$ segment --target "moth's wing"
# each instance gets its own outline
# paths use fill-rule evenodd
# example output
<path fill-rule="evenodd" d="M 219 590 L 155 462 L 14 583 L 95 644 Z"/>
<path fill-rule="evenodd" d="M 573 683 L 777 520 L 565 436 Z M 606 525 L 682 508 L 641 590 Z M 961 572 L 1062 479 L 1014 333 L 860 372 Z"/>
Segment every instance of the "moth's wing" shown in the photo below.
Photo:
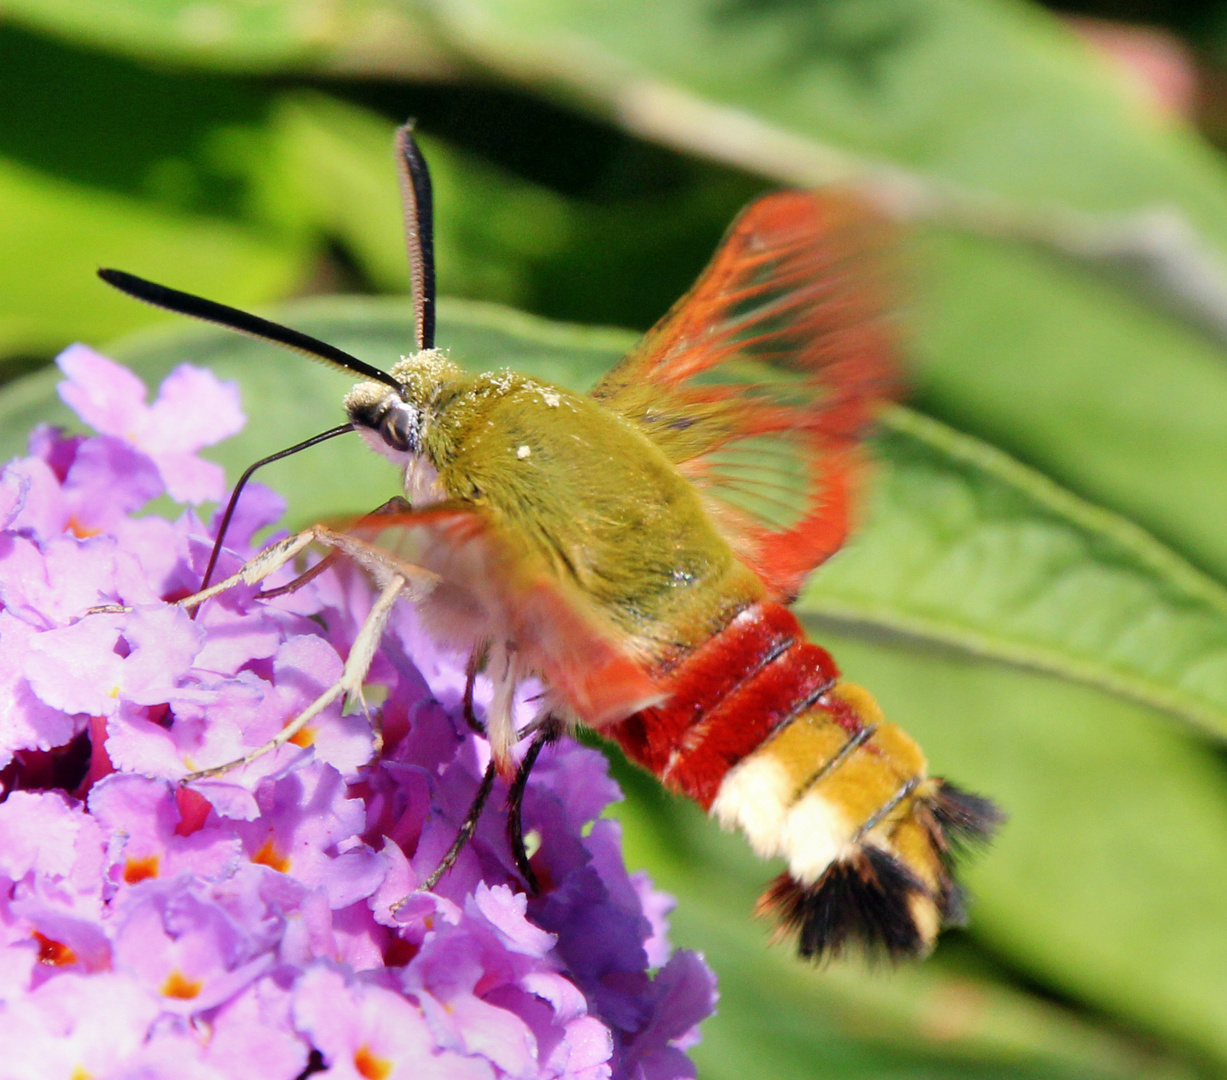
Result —
<path fill-rule="evenodd" d="M 365 548 L 364 564 L 383 562 L 388 569 L 413 578 L 412 571 L 420 566 L 439 578 L 421 607 L 437 634 L 444 639 L 488 641 L 496 637 L 511 642 L 529 669 L 539 672 L 585 724 L 598 728 L 660 701 L 664 693 L 649 673 L 645 655 L 604 617 L 597 607 L 579 590 L 549 571 L 486 507 L 466 503 L 445 503 L 420 510 L 379 511 L 345 528 L 346 537 Z"/>
<path fill-rule="evenodd" d="M 593 396 L 641 428 L 698 485 L 720 530 L 778 599 L 792 599 L 810 570 L 839 549 L 847 533 L 860 460 L 859 443 L 880 405 L 896 391 L 896 336 L 891 317 L 893 230 L 883 217 L 849 191 L 793 192 L 771 194 L 753 203 L 740 215 L 697 283 L 593 391 Z"/>

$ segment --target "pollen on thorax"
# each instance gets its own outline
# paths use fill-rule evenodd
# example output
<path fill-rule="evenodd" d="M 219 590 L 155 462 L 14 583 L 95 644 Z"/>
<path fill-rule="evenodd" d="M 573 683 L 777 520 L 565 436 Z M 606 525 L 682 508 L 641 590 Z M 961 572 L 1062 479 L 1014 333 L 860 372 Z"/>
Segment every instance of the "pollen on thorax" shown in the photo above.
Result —
<path fill-rule="evenodd" d="M 517 458 L 521 460 L 529 458 L 531 454 L 531 450 L 530 446 L 526 444 L 522 444 L 517 448 L 516 453 Z"/>

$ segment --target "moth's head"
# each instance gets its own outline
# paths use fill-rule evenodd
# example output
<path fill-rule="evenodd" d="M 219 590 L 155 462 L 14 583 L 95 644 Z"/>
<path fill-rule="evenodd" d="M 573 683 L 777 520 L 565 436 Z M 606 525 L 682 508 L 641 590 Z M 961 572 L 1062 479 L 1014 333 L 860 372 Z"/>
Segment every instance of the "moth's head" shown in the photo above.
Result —
<path fill-rule="evenodd" d="M 399 386 L 394 388 L 383 382 L 365 381 L 356 384 L 344 399 L 344 408 L 354 428 L 373 449 L 397 464 L 406 465 L 423 454 L 427 432 L 442 396 L 461 375 L 461 369 L 437 349 L 428 349 L 401 360 L 388 372 Z"/>

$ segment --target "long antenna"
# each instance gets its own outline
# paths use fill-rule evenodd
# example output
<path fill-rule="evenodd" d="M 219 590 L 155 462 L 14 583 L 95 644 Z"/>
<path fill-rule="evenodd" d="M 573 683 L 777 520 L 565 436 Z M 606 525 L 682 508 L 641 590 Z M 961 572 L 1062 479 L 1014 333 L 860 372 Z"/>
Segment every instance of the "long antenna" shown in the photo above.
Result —
<path fill-rule="evenodd" d="M 232 492 L 221 521 L 210 557 L 198 591 L 203 592 L 208 587 L 222 548 L 225 536 L 236 508 L 241 492 L 255 471 L 267 464 L 281 459 L 330 439 L 354 430 L 351 424 L 347 423 L 326 431 L 257 461 L 248 467 L 241 476 Z"/>
<path fill-rule="evenodd" d="M 396 141 L 404 220 L 404 227 L 410 274 L 411 295 L 414 303 L 416 344 L 418 351 L 434 348 L 436 290 L 433 239 L 433 195 L 428 167 L 412 135 L 414 122 L 410 121 L 397 130 Z"/>
<path fill-rule="evenodd" d="M 105 282 L 144 303 L 228 328 L 256 339 L 269 342 L 392 387 L 403 399 L 408 389 L 389 374 L 336 347 L 311 336 L 247 312 L 114 269 L 99 269 L 98 276 Z M 415 343 L 418 351 L 434 348 L 436 288 L 434 263 L 432 186 L 427 165 L 412 135 L 412 120 L 398 130 L 396 139 L 412 297 L 415 311 Z M 227 503 L 200 587 L 202 591 L 208 587 L 241 493 L 257 469 L 354 429 L 348 422 L 254 462 L 240 477 Z"/>
<path fill-rule="evenodd" d="M 308 357 L 326 362 L 364 377 L 388 385 L 403 394 L 404 388 L 392 376 L 321 340 L 244 311 L 155 283 L 123 271 L 103 268 L 97 272 L 102 280 L 130 296 L 154 306 L 225 327 L 254 338 L 283 346 Z"/>

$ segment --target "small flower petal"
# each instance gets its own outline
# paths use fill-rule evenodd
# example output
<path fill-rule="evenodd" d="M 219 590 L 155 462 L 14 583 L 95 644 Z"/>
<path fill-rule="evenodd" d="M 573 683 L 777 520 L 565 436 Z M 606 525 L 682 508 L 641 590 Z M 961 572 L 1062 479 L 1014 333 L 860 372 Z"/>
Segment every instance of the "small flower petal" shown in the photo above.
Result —
<path fill-rule="evenodd" d="M 209 371 L 185 363 L 175 368 L 161 384 L 157 397 L 150 409 L 144 432 L 144 444 L 157 454 L 190 453 L 219 442 L 241 431 L 246 421 L 240 405 L 238 386 L 233 382 L 221 382 Z"/>
<path fill-rule="evenodd" d="M 10 1075 L 198 1080 L 258 1075 L 291 1080 L 321 1057 L 331 1077 L 461 1080 L 685 1076 L 692 1071 L 684 1052 L 715 999 L 709 971 L 694 955 L 668 952 L 665 897 L 622 865 L 617 825 L 599 816 L 617 793 L 600 755 L 564 740 L 546 750 L 526 788 L 523 823 L 539 837 L 540 896 L 526 897 L 506 839 L 506 784 L 500 780 L 473 838 L 431 894 L 413 892 L 451 845 L 490 757 L 459 714 L 466 665 L 426 636 L 408 604 L 394 611 L 366 680 L 371 701 L 346 716 L 336 700 L 282 748 L 217 777 L 180 784 L 187 774 L 252 753 L 334 685 L 374 596 L 364 573 L 343 562 L 292 594 L 269 601 L 245 585 L 208 601 L 195 619 L 170 602 L 196 589 L 213 541 L 190 510 L 173 522 L 133 515 L 163 485 L 186 500 L 220 494 L 221 474 L 194 453 L 242 422 L 233 389 L 194 369 L 176 370 L 150 406 L 140 382 L 86 348 L 61 356 L 65 399 L 101 434 L 82 438 L 41 428 L 31 436 L 31 455 L 0 472 L 0 765 L 7 761 L 0 821 L 0 1073 Z M 251 558 L 250 534 L 271 523 L 283 504 L 258 486 L 236 517 L 222 565 Z M 516 700 L 525 722 L 537 688 L 525 686 Z M 373 722 L 381 726 L 384 750 L 374 761 Z M 489 683 L 478 679 L 478 709 L 490 699 Z M 290 581 L 296 571 L 287 567 L 262 587 Z"/>
<path fill-rule="evenodd" d="M 68 379 L 58 387 L 60 398 L 87 424 L 100 434 L 124 437 L 135 443 L 146 411 L 146 390 L 140 379 L 123 367 L 83 345 L 75 344 L 63 351 L 56 359 L 56 364 Z"/>

